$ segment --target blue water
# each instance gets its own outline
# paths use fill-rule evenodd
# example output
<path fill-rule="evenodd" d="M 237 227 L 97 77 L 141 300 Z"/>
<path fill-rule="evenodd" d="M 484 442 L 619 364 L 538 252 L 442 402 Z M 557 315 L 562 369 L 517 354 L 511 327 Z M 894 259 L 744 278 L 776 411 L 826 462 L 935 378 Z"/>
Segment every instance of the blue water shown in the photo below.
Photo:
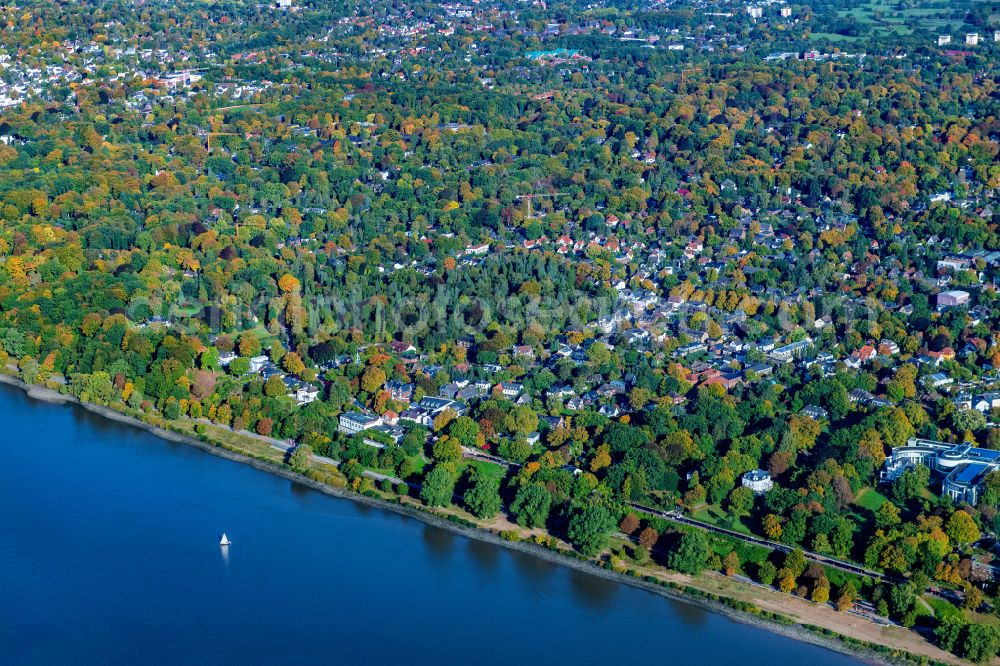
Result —
<path fill-rule="evenodd" d="M 770 634 L 685 604 L 445 532 L 392 513 L 336 499 L 184 445 L 167 442 L 140 430 L 104 420 L 78 408 L 36 402 L 11 387 L 0 386 L 0 420 L 5 430 L 0 467 L 0 663 L 195 663 L 490 664 L 534 663 L 605 664 L 637 662 L 776 664 L 808 662 L 812 666 L 852 663 L 848 657 Z M 227 556 L 216 543 L 223 530 L 234 540 Z"/>

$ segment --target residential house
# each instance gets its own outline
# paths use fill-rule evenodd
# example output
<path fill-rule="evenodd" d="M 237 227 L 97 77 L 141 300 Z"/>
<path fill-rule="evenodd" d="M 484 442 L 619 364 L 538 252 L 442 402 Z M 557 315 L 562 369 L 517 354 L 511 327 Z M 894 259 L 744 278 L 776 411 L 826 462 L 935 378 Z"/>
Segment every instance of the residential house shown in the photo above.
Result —
<path fill-rule="evenodd" d="M 995 408 L 1000 408 L 1000 392 L 988 392 L 975 397 L 971 402 L 971 408 L 986 414 L 991 410 Z"/>
<path fill-rule="evenodd" d="M 412 398 L 414 390 L 414 385 L 409 383 L 405 383 L 394 380 L 387 383 L 386 388 L 390 394 L 390 398 L 394 401 L 406 404 L 410 402 Z"/>
<path fill-rule="evenodd" d="M 310 384 L 304 384 L 295 391 L 294 397 L 298 405 L 303 405 L 308 404 L 318 399 L 320 391 L 318 387 Z"/>
<path fill-rule="evenodd" d="M 925 384 L 932 388 L 938 388 L 952 384 L 954 380 L 944 373 L 934 373 L 925 377 L 924 380 Z"/>
<path fill-rule="evenodd" d="M 789 362 L 795 358 L 801 357 L 812 345 L 812 339 L 808 338 L 785 345 L 781 347 L 775 348 L 767 355 L 774 360 L 781 362 Z"/>
<path fill-rule="evenodd" d="M 801 410 L 801 414 L 817 421 L 828 419 L 828 412 L 824 408 L 814 405 L 808 405 Z"/>
<path fill-rule="evenodd" d="M 394 353 L 400 355 L 416 353 L 416 348 L 410 343 L 399 341 L 393 341 L 390 346 Z"/>
<path fill-rule="evenodd" d="M 741 478 L 741 485 L 751 489 L 755 494 L 760 495 L 765 494 L 773 488 L 773 481 L 770 474 L 766 470 L 756 469 L 744 473 Z"/>
<path fill-rule="evenodd" d="M 953 307 L 962 307 L 968 305 L 970 298 L 969 292 L 958 290 L 942 291 L 937 296 L 937 309 L 941 310 Z"/>
<path fill-rule="evenodd" d="M 860 365 L 869 362 L 876 356 L 877 352 L 874 346 L 866 344 L 859 349 L 854 351 L 852 354 L 852 358 Z"/>
<path fill-rule="evenodd" d="M 418 406 L 423 409 L 428 410 L 431 414 L 435 416 L 446 409 L 450 409 L 461 415 L 465 410 L 465 406 L 451 399 L 431 396 L 425 396 L 419 401 Z"/>
<path fill-rule="evenodd" d="M 267 356 L 261 355 L 250 358 L 249 371 L 254 374 L 261 372 L 269 362 L 269 358 Z"/>
<path fill-rule="evenodd" d="M 339 424 L 338 428 L 340 432 L 350 435 L 356 434 L 365 430 L 383 424 L 382 420 L 378 415 L 367 412 L 355 412 L 343 413 L 339 419 Z"/>
<path fill-rule="evenodd" d="M 523 385 L 515 382 L 500 382 L 497 386 L 500 392 L 505 396 L 509 398 L 515 398 L 523 392 Z"/>

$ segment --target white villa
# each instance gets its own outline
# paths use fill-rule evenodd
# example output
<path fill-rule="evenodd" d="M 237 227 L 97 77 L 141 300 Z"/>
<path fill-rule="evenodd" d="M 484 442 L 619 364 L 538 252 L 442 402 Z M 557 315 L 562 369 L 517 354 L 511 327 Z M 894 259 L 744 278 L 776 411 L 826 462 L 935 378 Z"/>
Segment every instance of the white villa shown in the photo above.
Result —
<path fill-rule="evenodd" d="M 760 495 L 770 491 L 773 487 L 773 482 L 770 473 L 764 470 L 757 469 L 746 472 L 742 475 L 741 480 L 742 486 L 749 488 L 756 494 Z"/>
<path fill-rule="evenodd" d="M 308 404 L 316 400 L 319 396 L 319 388 L 313 385 L 306 384 L 300 387 L 294 392 L 294 397 L 298 405 L 303 405 Z"/>

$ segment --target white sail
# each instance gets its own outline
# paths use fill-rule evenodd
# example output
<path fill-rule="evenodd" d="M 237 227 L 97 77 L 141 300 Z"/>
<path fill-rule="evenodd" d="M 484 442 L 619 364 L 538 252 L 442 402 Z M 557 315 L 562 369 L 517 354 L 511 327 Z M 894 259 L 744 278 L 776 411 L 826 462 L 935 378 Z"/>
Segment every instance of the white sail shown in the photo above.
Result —
<path fill-rule="evenodd" d="M 224 546 L 228 546 L 231 542 L 230 541 L 225 533 L 223 533 L 223 534 L 220 541 L 220 545 Z"/>

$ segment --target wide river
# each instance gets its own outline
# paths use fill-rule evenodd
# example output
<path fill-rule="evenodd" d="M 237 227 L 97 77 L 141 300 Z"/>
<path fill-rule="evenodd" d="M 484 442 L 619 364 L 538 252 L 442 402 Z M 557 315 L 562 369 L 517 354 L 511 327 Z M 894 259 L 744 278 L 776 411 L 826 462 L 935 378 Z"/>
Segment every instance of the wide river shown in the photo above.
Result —
<path fill-rule="evenodd" d="M 424 525 L 419 521 L 331 497 L 185 445 L 165 441 L 141 430 L 105 420 L 80 408 L 37 402 L 12 387 L 0 385 L 0 420 L 5 430 L 0 467 L 0 656 L 2 663 L 196 663 L 481 664 L 543 663 L 555 664 L 675 663 L 720 664 L 848 664 L 853 660 L 828 650 L 779 637 L 704 610 Z M 217 543 L 223 530 L 234 541 L 226 554 Z"/>

